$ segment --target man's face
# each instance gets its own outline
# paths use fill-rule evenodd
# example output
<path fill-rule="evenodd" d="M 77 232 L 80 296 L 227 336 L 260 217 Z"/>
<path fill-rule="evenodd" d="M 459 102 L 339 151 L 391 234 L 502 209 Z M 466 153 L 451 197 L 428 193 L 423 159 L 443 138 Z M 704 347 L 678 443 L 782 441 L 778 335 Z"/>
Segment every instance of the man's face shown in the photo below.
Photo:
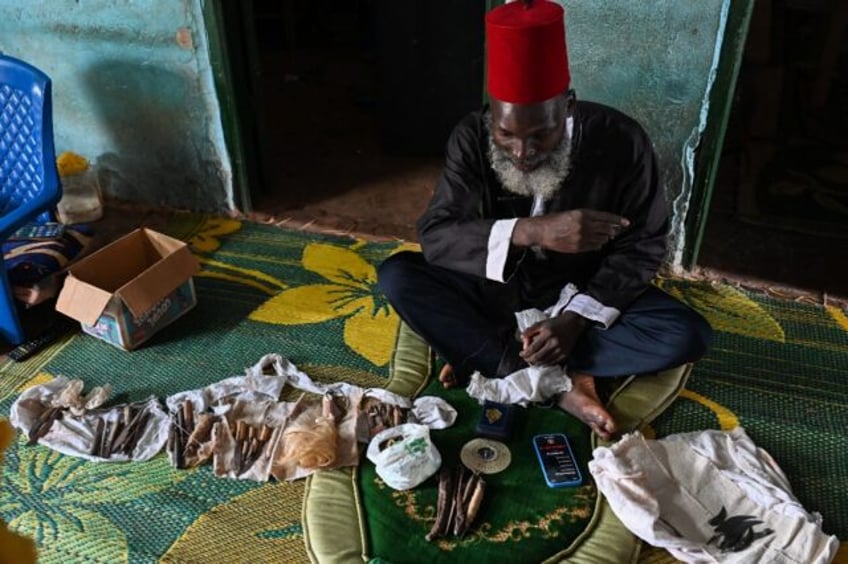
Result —
<path fill-rule="evenodd" d="M 518 195 L 542 198 L 546 201 L 554 195 L 570 172 L 571 166 L 571 139 L 565 121 L 571 114 L 574 102 L 573 92 L 547 101 L 531 105 L 518 105 L 492 100 L 491 115 L 487 114 L 486 126 L 489 131 L 489 157 L 492 168 L 505 189 Z"/>
<path fill-rule="evenodd" d="M 554 149 L 558 147 L 565 133 L 565 119 L 570 112 L 573 105 L 573 96 L 571 93 L 534 104 L 514 104 L 491 99 L 492 125 L 492 141 L 512 162 L 519 171 L 526 173 L 533 171 L 547 160 Z"/>

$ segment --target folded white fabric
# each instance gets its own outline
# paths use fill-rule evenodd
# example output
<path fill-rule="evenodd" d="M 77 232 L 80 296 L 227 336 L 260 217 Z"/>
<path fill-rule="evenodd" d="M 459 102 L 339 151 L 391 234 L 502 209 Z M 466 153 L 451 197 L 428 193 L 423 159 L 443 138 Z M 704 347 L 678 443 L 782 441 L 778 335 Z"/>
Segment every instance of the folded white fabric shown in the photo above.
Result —
<path fill-rule="evenodd" d="M 820 515 L 808 513 L 791 493 L 788 481 L 776 462 L 763 450 L 757 447 L 740 426 L 730 432 L 710 431 L 673 435 L 660 440 L 647 440 L 638 432 L 627 435 L 615 445 L 595 449 L 589 469 L 614 512 L 633 533 L 651 545 L 665 548 L 684 562 L 781 563 L 815 564 L 831 562 L 839 545 L 837 538 L 822 533 Z"/>
<path fill-rule="evenodd" d="M 192 400 L 196 411 L 201 412 L 211 406 L 216 413 L 221 414 L 230 408 L 226 405 L 220 408 L 213 405 L 225 397 L 237 398 L 243 401 L 277 401 L 284 387 L 288 385 L 299 390 L 320 395 L 343 395 L 355 400 L 354 405 L 358 404 L 361 398 L 373 397 L 387 403 L 411 409 L 412 419 L 433 429 L 441 429 L 449 427 L 455 422 L 457 411 L 444 400 L 435 396 L 422 396 L 413 401 L 406 397 L 382 388 L 365 388 L 345 382 L 323 383 L 315 381 L 285 357 L 275 353 L 265 354 L 254 366 L 246 369 L 246 375 L 231 377 L 214 383 L 202 389 L 181 392 L 167 398 L 166 403 L 170 411 L 185 401 Z"/>
<path fill-rule="evenodd" d="M 543 402 L 560 393 L 571 390 L 571 382 L 561 367 L 552 365 L 546 366 L 533 366 L 514 372 L 503 378 L 485 378 L 478 372 L 474 372 L 470 378 L 467 390 L 468 395 L 482 404 L 487 400 L 504 404 L 514 404 L 525 406 L 532 402 Z"/>
<path fill-rule="evenodd" d="M 466 390 L 469 396 L 475 399 L 481 404 L 488 400 L 499 403 L 526 406 L 531 403 L 544 402 L 561 393 L 571 391 L 572 383 L 564 368 L 559 365 L 539 365 L 525 367 L 502 378 L 488 378 L 475 371 L 471 376 Z M 533 325 L 549 318 L 549 313 L 532 308 L 515 313 L 518 329 L 521 332 Z"/>

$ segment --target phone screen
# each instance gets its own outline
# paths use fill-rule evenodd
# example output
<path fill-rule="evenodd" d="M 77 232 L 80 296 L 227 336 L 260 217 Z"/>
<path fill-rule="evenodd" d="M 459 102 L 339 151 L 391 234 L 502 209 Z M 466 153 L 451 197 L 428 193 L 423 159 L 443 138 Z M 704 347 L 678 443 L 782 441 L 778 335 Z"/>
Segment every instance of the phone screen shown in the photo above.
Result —
<path fill-rule="evenodd" d="M 534 436 L 534 446 L 547 483 L 552 487 L 580 484 L 582 480 L 575 458 L 565 435 L 561 434 L 546 434 Z"/>

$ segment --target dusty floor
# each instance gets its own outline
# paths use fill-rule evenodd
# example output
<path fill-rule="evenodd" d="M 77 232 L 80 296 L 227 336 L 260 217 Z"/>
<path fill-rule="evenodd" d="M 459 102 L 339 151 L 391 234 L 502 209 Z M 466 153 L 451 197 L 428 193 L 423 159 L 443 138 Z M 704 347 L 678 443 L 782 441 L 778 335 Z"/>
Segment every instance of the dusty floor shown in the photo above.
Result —
<path fill-rule="evenodd" d="M 848 254 L 848 239 L 809 234 L 753 224 L 740 218 L 736 211 L 736 186 L 732 162 L 724 166 L 729 169 L 716 187 L 697 266 L 693 274 L 712 278 L 716 277 L 771 291 L 777 295 L 806 298 L 819 303 L 844 303 L 848 297 L 848 278 L 844 261 Z"/>
<path fill-rule="evenodd" d="M 362 48 L 362 38 L 355 27 L 328 17 L 313 21 L 304 16 L 314 36 L 325 38 L 319 44 L 302 35 L 295 40 L 282 40 L 279 27 L 261 44 L 264 120 L 268 126 L 273 176 L 249 217 L 260 221 L 337 233 L 415 241 L 414 222 L 424 209 L 439 176 L 442 160 L 439 149 L 426 157 L 395 156 L 380 140 L 380 126 L 375 106 L 377 81 L 371 52 Z M 698 261 L 692 276 L 721 280 L 790 297 L 821 302 L 848 299 L 848 276 L 842 276 L 844 259 L 848 254 L 848 239 L 835 240 L 742 222 L 737 211 L 740 179 L 740 158 L 745 149 L 729 141 L 744 138 L 745 115 L 729 132 Z"/>
<path fill-rule="evenodd" d="M 769 293 L 776 296 L 813 302 L 839 304 L 848 302 L 848 278 L 845 274 L 844 260 L 848 253 L 848 239 L 832 239 L 755 225 L 739 219 L 735 213 L 735 186 L 730 183 L 717 186 L 697 265 L 689 274 L 693 277 L 721 281 Z M 257 211 L 247 215 L 251 219 L 285 226 L 334 233 L 416 241 L 414 223 L 426 205 L 439 174 L 439 162 L 432 159 L 422 159 L 407 169 L 399 168 L 372 182 L 367 181 L 327 194 L 324 198 L 295 207 L 271 203 L 262 205 Z M 332 166 L 344 167 L 346 158 Z"/>
<path fill-rule="evenodd" d="M 414 222 L 426 205 L 440 172 L 441 158 L 392 155 L 380 142 L 379 126 L 374 113 L 369 65 L 354 55 L 329 56 L 322 51 L 307 50 L 293 60 L 275 52 L 266 55 L 264 76 L 265 96 L 264 118 L 268 126 L 271 176 L 262 196 L 254 202 L 255 218 L 292 224 L 309 224 L 326 231 L 414 240 Z"/>

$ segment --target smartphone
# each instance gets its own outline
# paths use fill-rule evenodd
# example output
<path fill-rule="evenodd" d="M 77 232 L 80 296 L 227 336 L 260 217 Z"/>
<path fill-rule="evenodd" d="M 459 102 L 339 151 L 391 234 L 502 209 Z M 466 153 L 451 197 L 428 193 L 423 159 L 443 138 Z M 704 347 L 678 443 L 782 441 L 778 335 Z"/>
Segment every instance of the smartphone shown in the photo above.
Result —
<path fill-rule="evenodd" d="M 61 223 L 51 222 L 43 224 L 29 224 L 19 229 L 10 236 L 8 240 L 49 240 L 61 238 L 65 230 L 65 225 Z"/>
<path fill-rule="evenodd" d="M 581 485 L 582 477 L 578 467 L 576 459 L 566 436 L 561 433 L 535 435 L 532 440 L 546 483 L 550 488 Z"/>

